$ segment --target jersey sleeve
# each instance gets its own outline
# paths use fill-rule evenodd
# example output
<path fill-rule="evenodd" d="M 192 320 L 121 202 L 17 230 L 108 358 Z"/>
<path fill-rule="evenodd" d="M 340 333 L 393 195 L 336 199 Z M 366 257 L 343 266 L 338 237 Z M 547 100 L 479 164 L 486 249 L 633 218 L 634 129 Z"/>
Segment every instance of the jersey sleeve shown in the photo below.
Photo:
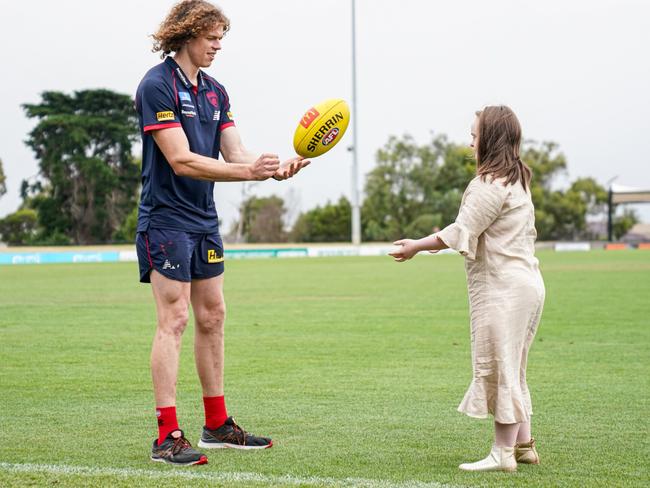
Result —
<path fill-rule="evenodd" d="M 223 108 L 221 111 L 219 122 L 219 131 L 223 130 L 228 127 L 234 126 L 235 124 L 233 115 L 231 109 L 229 97 L 223 89 L 224 101 Z"/>
<path fill-rule="evenodd" d="M 150 81 L 143 84 L 140 93 L 140 115 L 142 120 L 143 132 L 148 132 L 161 129 L 181 126 L 176 100 L 173 95 L 163 83 L 155 83 Z"/>

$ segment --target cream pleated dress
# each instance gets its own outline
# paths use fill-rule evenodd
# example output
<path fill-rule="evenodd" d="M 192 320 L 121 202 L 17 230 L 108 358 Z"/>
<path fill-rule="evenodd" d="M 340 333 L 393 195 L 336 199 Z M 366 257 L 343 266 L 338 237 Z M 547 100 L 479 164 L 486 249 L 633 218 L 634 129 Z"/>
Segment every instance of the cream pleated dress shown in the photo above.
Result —
<path fill-rule="evenodd" d="M 473 179 L 465 191 L 456 221 L 436 234 L 444 243 L 464 256 L 469 292 L 473 378 L 458 410 L 472 417 L 485 418 L 491 413 L 497 422 L 506 424 L 528 422 L 532 413 L 531 397 L 526 382 L 527 356 L 541 317 L 545 294 L 545 288 L 534 251 L 536 232 L 534 225 L 534 209 L 530 194 L 519 182 L 505 186 L 502 180 L 487 176 L 484 182 L 479 176 Z"/>

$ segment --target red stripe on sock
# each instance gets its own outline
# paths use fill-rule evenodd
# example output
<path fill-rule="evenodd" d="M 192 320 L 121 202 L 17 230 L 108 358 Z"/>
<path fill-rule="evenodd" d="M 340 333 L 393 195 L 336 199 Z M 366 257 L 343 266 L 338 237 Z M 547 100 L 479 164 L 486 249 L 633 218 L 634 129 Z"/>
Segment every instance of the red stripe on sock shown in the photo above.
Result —
<path fill-rule="evenodd" d="M 158 432 L 159 430 L 158 445 L 159 445 L 164 441 L 168 434 L 176 430 L 179 430 L 176 414 L 176 406 L 171 406 L 167 407 L 156 407 L 156 415 L 158 423 Z"/>
<path fill-rule="evenodd" d="M 205 426 L 211 430 L 215 429 L 223 425 L 228 416 L 226 409 L 224 396 L 208 397 L 203 397 L 205 416 Z"/>

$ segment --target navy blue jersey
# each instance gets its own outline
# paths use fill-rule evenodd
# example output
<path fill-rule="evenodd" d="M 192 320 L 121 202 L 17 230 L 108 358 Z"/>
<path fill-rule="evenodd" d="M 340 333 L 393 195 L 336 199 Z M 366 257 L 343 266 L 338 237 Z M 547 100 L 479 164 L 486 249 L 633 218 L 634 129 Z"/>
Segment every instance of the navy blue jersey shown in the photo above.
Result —
<path fill-rule="evenodd" d="M 138 217 L 137 232 L 144 232 L 150 227 L 182 230 L 188 232 L 205 233 L 218 232 L 218 218 L 213 196 L 214 182 L 176 175 L 152 137 L 152 131 L 174 127 L 183 127 L 191 152 L 214 158 L 219 158 L 221 132 L 228 127 L 234 125 L 228 96 L 223 86 L 200 70 L 198 74 L 198 86 L 194 87 L 178 65 L 170 56 L 147 72 L 138 87 L 135 101 L 138 114 L 143 145 L 142 174 L 142 189 Z"/>

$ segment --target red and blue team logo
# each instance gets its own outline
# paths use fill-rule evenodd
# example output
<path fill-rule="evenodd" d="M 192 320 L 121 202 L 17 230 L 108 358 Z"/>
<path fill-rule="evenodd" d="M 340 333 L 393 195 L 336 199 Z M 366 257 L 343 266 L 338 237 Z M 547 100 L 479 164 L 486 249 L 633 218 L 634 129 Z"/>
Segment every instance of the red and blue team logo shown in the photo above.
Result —
<path fill-rule="evenodd" d="M 218 97 L 216 93 L 212 91 L 211 91 L 207 93 L 207 95 L 208 101 L 215 107 L 219 106 L 218 105 Z"/>
<path fill-rule="evenodd" d="M 333 142 L 335 140 L 339 133 L 339 129 L 335 127 L 335 128 L 332 129 L 323 137 L 322 142 L 323 145 L 326 146 Z"/>

